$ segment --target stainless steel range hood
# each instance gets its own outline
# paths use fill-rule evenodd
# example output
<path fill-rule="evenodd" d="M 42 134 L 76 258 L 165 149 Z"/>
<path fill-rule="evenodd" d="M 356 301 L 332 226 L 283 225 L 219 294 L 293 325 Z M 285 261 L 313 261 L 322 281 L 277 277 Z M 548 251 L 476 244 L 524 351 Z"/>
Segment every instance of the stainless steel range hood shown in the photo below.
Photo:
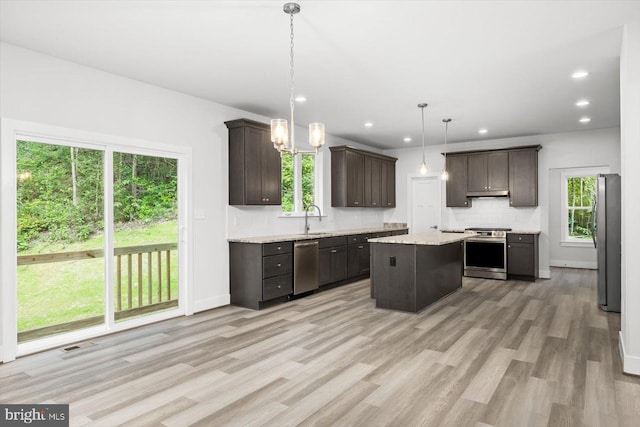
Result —
<path fill-rule="evenodd" d="M 495 191 L 489 190 L 485 191 L 479 192 L 468 192 L 466 193 L 467 197 L 479 198 L 484 197 L 508 197 L 509 195 L 509 191 L 507 190 L 497 190 Z"/>

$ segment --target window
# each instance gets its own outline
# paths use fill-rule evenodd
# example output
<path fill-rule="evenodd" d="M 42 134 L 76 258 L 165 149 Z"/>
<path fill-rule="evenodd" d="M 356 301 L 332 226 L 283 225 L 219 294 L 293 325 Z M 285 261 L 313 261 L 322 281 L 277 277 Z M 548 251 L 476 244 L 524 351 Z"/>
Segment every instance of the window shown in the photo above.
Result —
<path fill-rule="evenodd" d="M 593 199 L 595 195 L 596 185 L 596 176 L 585 176 L 583 177 L 571 177 L 567 179 L 567 222 L 568 226 L 567 231 L 568 238 L 583 239 L 591 239 L 591 223 Z"/>
<path fill-rule="evenodd" d="M 282 210 L 285 215 L 292 216 L 303 213 L 305 208 L 313 204 L 318 204 L 316 193 L 316 171 L 317 167 L 316 162 L 316 155 L 304 153 L 293 156 L 287 154 L 283 154 L 282 159 Z"/>
<path fill-rule="evenodd" d="M 597 174 L 608 172 L 607 168 L 591 168 L 589 169 L 579 168 L 563 171 L 561 180 L 562 186 L 562 219 L 563 235 L 562 244 L 566 246 L 573 246 L 592 245 L 592 233 L 593 205 L 597 191 Z"/>

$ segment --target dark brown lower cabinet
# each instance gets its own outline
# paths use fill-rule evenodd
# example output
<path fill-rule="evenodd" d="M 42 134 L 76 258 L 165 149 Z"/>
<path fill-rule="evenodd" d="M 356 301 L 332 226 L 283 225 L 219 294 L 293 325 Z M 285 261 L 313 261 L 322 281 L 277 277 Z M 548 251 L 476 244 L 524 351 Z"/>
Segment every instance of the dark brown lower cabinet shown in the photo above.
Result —
<path fill-rule="evenodd" d="M 347 248 L 348 278 L 351 278 L 361 276 L 368 275 L 370 271 L 370 248 L 369 244 L 366 240 L 362 243 L 350 244 Z"/>
<path fill-rule="evenodd" d="M 507 236 L 507 274 L 509 279 L 523 280 L 530 281 L 535 281 L 538 277 L 539 262 L 538 245 L 538 234 L 519 234 L 509 233 Z"/>
<path fill-rule="evenodd" d="M 261 309 L 287 300 L 293 293 L 293 273 L 294 257 L 292 240 L 262 244 L 258 243 L 229 242 L 230 274 L 230 299 L 232 304 L 253 309 Z M 319 286 L 347 284 L 353 279 L 365 278 L 370 273 L 370 252 L 368 238 L 407 233 L 405 229 L 368 234 L 343 235 L 318 239 L 319 257 Z"/>
<path fill-rule="evenodd" d="M 334 247 L 323 248 L 319 250 L 320 264 L 320 273 L 319 282 L 320 286 L 341 281 L 347 279 L 347 246 L 338 246 Z"/>
<path fill-rule="evenodd" d="M 284 298 L 293 292 L 293 242 L 281 242 L 264 244 L 231 242 L 229 246 L 230 264 L 230 300 L 232 304 L 253 309 L 261 309 L 266 302 L 279 298 Z"/>

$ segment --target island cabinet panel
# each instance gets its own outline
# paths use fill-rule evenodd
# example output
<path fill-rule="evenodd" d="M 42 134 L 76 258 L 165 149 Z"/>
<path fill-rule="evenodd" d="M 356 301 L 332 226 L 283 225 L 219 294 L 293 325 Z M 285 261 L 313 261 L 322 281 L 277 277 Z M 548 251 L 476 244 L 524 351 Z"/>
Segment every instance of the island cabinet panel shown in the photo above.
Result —
<path fill-rule="evenodd" d="M 530 281 L 534 281 L 538 278 L 539 262 L 539 253 L 538 244 L 539 236 L 536 234 L 525 234 L 507 233 L 507 274 L 509 279 L 513 279 Z"/>
<path fill-rule="evenodd" d="M 509 152 L 509 184 L 510 206 L 515 207 L 534 207 L 538 205 L 538 148 L 531 148 L 522 150 L 514 150 Z"/>
<path fill-rule="evenodd" d="M 508 191 L 508 182 L 509 172 L 508 161 L 509 157 L 507 151 L 499 151 L 498 152 L 471 154 L 468 155 L 468 171 L 467 192 L 479 197 L 485 193 L 489 194 L 498 191 Z"/>
<path fill-rule="evenodd" d="M 265 244 L 229 242 L 230 268 L 230 300 L 232 304 L 253 309 L 259 309 L 263 307 L 265 302 L 279 298 L 285 298 L 293 292 L 293 247 L 292 242 L 282 242 Z"/>
<path fill-rule="evenodd" d="M 446 159 L 446 168 L 449 174 L 449 178 L 446 183 L 446 207 L 471 207 L 471 201 L 467 196 L 467 171 L 468 155 L 448 155 Z"/>
<path fill-rule="evenodd" d="M 443 245 L 422 245 L 383 243 L 372 243 L 372 284 L 375 290 L 376 307 L 411 312 L 418 312 L 438 300 L 462 287 L 463 255 L 463 242 L 455 242 Z"/>
<path fill-rule="evenodd" d="M 331 153 L 332 207 L 395 207 L 395 163 L 397 159 L 379 154 L 344 146 L 330 147 Z"/>
<path fill-rule="evenodd" d="M 229 130 L 229 205 L 281 205 L 281 162 L 280 155 L 277 150 L 273 149 L 273 145 L 270 141 L 270 126 L 265 124 L 246 119 L 225 122 Z"/>

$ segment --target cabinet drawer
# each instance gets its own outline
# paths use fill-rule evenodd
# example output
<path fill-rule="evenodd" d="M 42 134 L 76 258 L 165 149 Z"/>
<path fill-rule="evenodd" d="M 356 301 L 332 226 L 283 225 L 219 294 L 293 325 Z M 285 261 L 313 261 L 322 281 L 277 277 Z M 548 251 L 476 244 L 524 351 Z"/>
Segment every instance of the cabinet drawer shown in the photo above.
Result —
<path fill-rule="evenodd" d="M 289 241 L 290 242 L 279 242 L 273 243 L 263 244 L 263 256 L 278 255 L 276 254 L 291 253 L 293 250 L 293 243 Z"/>
<path fill-rule="evenodd" d="M 348 241 L 347 239 L 349 245 L 362 243 L 367 242 L 367 239 L 371 237 L 370 236 L 369 234 L 360 234 L 356 235 L 351 235 L 347 236 Z"/>
<path fill-rule="evenodd" d="M 534 242 L 534 235 L 530 234 L 513 234 L 509 233 L 508 235 L 507 233 L 507 242 L 510 243 L 526 243 L 533 244 Z"/>
<path fill-rule="evenodd" d="M 292 274 L 286 274 L 288 275 L 279 276 L 263 280 L 263 296 L 262 300 L 264 301 L 283 296 L 285 296 L 293 292 L 292 279 Z"/>
<path fill-rule="evenodd" d="M 324 238 L 319 240 L 319 248 L 325 248 L 337 246 L 343 246 L 347 245 L 347 236 L 335 236 L 337 237 L 332 237 Z"/>
<path fill-rule="evenodd" d="M 290 254 L 286 254 L 267 256 L 263 257 L 263 277 L 264 279 L 276 276 L 278 276 L 292 273 L 293 255 L 289 253 Z"/>

